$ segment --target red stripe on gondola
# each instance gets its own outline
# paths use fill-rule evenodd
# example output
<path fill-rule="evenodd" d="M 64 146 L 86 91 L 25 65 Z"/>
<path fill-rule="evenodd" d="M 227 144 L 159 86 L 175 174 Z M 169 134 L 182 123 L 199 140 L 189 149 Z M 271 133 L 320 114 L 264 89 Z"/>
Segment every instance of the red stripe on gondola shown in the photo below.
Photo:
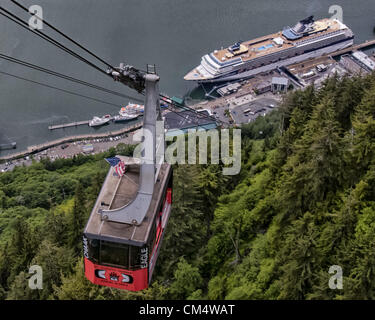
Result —
<path fill-rule="evenodd" d="M 167 194 L 166 199 L 167 197 L 167 201 L 170 205 L 172 202 L 172 189 L 170 188 L 167 189 Z"/>

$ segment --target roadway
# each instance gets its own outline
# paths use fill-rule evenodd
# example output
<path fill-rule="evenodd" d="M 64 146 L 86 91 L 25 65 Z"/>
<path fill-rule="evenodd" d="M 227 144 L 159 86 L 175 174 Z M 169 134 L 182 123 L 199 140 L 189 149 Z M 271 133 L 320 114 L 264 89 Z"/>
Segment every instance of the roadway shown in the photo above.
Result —
<path fill-rule="evenodd" d="M 83 140 L 52 147 L 34 154 L 33 156 L 26 156 L 23 158 L 9 161 L 0 165 L 0 173 L 13 170 L 17 166 L 23 166 L 21 165 L 30 166 L 33 159 L 39 161 L 44 158 L 48 158 L 52 161 L 59 159 L 64 159 L 71 158 L 76 155 L 80 154 L 84 154 L 82 150 L 82 146 L 86 144 L 92 144 L 94 151 L 90 154 L 95 154 L 106 151 L 120 143 L 129 144 L 133 144 L 132 137 L 135 132 L 130 132 L 117 136 L 97 139 L 93 139 Z"/>

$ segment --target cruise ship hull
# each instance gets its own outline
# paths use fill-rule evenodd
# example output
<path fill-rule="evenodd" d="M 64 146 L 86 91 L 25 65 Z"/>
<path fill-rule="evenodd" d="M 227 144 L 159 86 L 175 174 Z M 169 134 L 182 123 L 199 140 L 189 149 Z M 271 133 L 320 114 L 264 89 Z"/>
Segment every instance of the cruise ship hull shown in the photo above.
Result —
<path fill-rule="evenodd" d="M 187 74 L 183 79 L 200 83 L 209 83 L 224 82 L 249 78 L 257 74 L 271 71 L 280 67 L 329 54 L 353 45 L 354 41 L 354 33 L 345 25 L 336 19 L 323 19 L 315 22 L 312 16 L 308 18 L 300 21 L 292 28 L 288 27 L 280 32 L 244 42 L 238 42 L 227 48 L 215 51 L 202 57 L 201 64 Z"/>
<path fill-rule="evenodd" d="M 353 38 L 352 38 L 345 41 L 323 48 L 307 53 L 287 59 L 283 60 L 264 66 L 256 68 L 246 71 L 240 73 L 224 75 L 220 77 L 211 79 L 198 80 L 195 82 L 202 83 L 216 83 L 225 82 L 250 78 L 255 75 L 277 69 L 277 68 L 304 61 L 309 59 L 318 57 L 338 51 L 346 48 L 352 46 L 354 42 Z"/>

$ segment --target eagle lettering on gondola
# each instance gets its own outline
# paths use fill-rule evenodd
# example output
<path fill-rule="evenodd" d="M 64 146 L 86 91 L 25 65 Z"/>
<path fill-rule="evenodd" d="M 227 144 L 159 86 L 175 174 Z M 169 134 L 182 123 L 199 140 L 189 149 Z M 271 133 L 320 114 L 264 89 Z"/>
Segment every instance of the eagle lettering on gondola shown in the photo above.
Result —
<path fill-rule="evenodd" d="M 86 237 L 83 237 L 83 249 L 84 257 L 87 258 L 89 257 L 88 250 L 88 241 Z"/>
<path fill-rule="evenodd" d="M 144 248 L 142 248 L 141 251 L 140 259 L 141 261 L 141 268 L 147 268 L 148 264 L 147 262 L 148 258 L 148 248 L 146 247 Z"/>

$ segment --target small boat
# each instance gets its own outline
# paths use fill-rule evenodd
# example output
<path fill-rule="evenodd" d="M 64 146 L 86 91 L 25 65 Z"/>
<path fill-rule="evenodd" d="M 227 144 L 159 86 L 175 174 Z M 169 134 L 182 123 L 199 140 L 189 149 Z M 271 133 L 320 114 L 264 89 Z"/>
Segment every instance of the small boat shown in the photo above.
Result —
<path fill-rule="evenodd" d="M 0 144 L 0 150 L 15 149 L 16 149 L 16 142 L 10 142 L 8 143 L 4 143 Z"/>
<path fill-rule="evenodd" d="M 142 105 L 130 103 L 125 107 L 122 107 L 119 112 L 120 117 L 121 116 L 125 116 L 134 115 L 138 116 L 144 113 L 144 106 Z"/>
<path fill-rule="evenodd" d="M 99 118 L 101 117 L 98 117 L 94 116 L 92 120 L 89 121 L 89 126 L 91 127 L 100 126 L 105 124 L 109 122 L 110 121 L 110 117 L 104 117 L 106 116 Z"/>
<path fill-rule="evenodd" d="M 118 115 L 113 117 L 113 121 L 116 123 L 117 122 L 126 122 L 132 120 L 133 120 L 139 117 L 141 115 L 135 115 L 137 114 L 132 115 L 128 114 L 129 115 L 123 115 L 125 116 Z"/>

